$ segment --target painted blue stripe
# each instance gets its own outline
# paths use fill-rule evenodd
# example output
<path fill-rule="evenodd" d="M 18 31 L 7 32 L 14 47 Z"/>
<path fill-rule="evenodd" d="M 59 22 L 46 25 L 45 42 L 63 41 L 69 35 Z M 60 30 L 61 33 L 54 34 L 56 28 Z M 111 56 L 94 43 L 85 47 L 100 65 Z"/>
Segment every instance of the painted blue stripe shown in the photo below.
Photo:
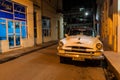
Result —
<path fill-rule="evenodd" d="M 13 14 L 8 13 L 0 11 L 0 18 L 4 18 L 13 19 Z"/>
<path fill-rule="evenodd" d="M 14 16 L 17 18 L 19 18 L 26 19 L 26 15 L 22 13 L 16 12 L 14 12 Z"/>

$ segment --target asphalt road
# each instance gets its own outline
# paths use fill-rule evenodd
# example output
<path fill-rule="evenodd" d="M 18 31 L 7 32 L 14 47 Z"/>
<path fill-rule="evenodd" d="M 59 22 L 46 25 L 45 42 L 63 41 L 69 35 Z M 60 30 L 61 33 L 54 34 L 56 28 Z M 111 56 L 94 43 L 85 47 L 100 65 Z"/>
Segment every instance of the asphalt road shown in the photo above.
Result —
<path fill-rule="evenodd" d="M 91 63 L 86 65 L 85 62 L 72 62 L 64 64 L 60 63 L 59 62 L 59 57 L 56 55 L 57 51 L 56 49 L 57 45 L 55 45 L 53 46 L 33 52 L 29 54 L 25 55 L 13 60 L 7 62 L 2 64 L 0 64 L 0 80 L 106 80 L 104 72 L 102 68 L 98 66 L 91 66 L 95 64 L 92 63 L 91 65 Z M 73 64 L 74 63 L 76 64 Z"/>

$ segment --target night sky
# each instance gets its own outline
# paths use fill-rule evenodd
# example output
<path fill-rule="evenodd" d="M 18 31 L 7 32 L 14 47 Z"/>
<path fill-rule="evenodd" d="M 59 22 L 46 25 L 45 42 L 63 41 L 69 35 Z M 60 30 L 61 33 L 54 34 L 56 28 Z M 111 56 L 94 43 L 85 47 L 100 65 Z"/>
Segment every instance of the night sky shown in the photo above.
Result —
<path fill-rule="evenodd" d="M 64 12 L 66 10 L 68 10 L 75 7 L 80 7 L 91 8 L 95 8 L 96 4 L 95 6 L 96 2 L 96 0 L 63 0 L 63 8 Z"/>

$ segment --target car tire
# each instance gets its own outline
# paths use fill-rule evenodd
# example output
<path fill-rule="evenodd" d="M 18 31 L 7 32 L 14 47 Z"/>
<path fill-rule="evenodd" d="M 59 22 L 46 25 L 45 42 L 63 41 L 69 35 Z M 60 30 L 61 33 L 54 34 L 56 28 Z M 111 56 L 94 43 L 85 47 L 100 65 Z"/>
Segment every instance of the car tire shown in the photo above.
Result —
<path fill-rule="evenodd" d="M 66 64 L 71 64 L 72 60 L 71 58 L 65 57 L 60 56 L 60 63 L 66 63 L 64 64 L 68 63 Z"/>
<path fill-rule="evenodd" d="M 103 60 L 95 60 L 96 67 L 97 66 L 102 67 L 103 65 Z"/>
<path fill-rule="evenodd" d="M 65 61 L 65 57 L 60 56 L 60 63 L 64 63 Z"/>

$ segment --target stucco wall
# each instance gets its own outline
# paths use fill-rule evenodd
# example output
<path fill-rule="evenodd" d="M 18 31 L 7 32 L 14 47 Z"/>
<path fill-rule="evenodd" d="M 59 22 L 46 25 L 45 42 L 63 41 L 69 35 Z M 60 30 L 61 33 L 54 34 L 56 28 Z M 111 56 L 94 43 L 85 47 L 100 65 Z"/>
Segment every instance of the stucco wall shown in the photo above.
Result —
<path fill-rule="evenodd" d="M 118 28 L 117 33 L 118 37 L 117 41 L 119 42 L 117 42 L 118 46 L 117 49 L 119 53 L 120 51 L 120 0 L 118 0 Z"/>
<path fill-rule="evenodd" d="M 64 30 L 63 19 L 63 15 L 61 14 L 59 15 L 60 25 L 60 32 L 59 30 L 60 34 L 60 39 L 64 38 Z"/>
<path fill-rule="evenodd" d="M 41 9 L 37 7 L 34 6 L 34 11 L 36 12 L 36 16 L 34 17 L 36 17 L 36 21 L 37 33 L 36 44 L 41 44 L 42 42 L 42 24 L 41 13 Z"/>
<path fill-rule="evenodd" d="M 9 45 L 7 44 L 9 44 L 7 40 L 3 40 L 1 41 L 0 42 L 0 52 L 5 52 L 9 51 Z"/>
<path fill-rule="evenodd" d="M 101 34 L 103 42 L 109 46 L 105 46 L 105 47 L 109 47 L 111 51 L 112 50 L 118 52 L 120 51 L 119 48 L 120 50 L 119 45 L 119 36 L 120 38 L 119 34 L 120 30 L 119 32 L 119 19 L 118 21 L 119 17 L 118 8 L 119 7 L 118 2 L 120 0 L 113 0 L 112 4 L 110 1 L 110 0 L 104 0 L 103 5 L 101 11 L 102 9 L 101 14 Z"/>
<path fill-rule="evenodd" d="M 51 4 L 53 3 L 50 4 L 45 1 L 43 1 L 42 4 L 42 16 L 45 16 L 50 18 L 51 30 L 51 36 L 45 37 L 43 38 L 44 42 L 50 41 L 53 40 L 57 40 L 58 33 L 57 32 L 57 21 L 58 19 L 55 7 L 54 8 Z"/>

